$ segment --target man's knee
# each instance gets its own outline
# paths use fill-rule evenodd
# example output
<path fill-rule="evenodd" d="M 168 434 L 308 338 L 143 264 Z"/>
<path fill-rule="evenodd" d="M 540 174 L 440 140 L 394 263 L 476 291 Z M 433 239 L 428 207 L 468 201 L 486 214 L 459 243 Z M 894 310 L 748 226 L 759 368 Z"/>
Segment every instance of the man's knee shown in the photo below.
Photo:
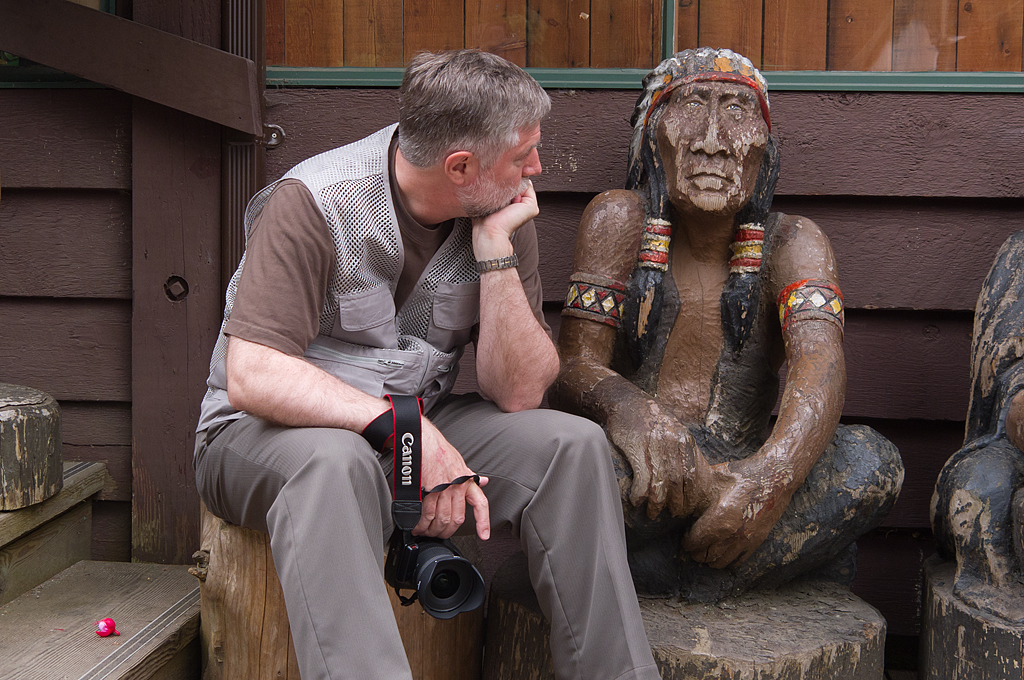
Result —
<path fill-rule="evenodd" d="M 300 478 L 306 483 L 324 484 L 333 489 L 340 489 L 348 486 L 362 487 L 368 484 L 376 484 L 385 479 L 385 474 L 375 452 L 363 438 L 351 431 L 329 428 L 297 428 L 292 432 L 283 436 L 289 444 L 300 447 L 305 451 L 305 459 L 289 478 L 293 479 Z"/>

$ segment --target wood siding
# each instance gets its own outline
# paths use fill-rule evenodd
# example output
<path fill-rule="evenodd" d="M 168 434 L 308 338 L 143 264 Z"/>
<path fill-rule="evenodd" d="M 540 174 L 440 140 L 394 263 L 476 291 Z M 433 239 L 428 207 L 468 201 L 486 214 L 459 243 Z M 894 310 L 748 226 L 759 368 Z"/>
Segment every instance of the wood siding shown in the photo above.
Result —
<path fill-rule="evenodd" d="M 418 51 L 474 47 L 499 54 L 522 66 L 539 67 L 650 68 L 662 55 L 662 0 L 305 0 L 268 0 L 267 9 L 268 64 L 284 66 L 402 66 Z M 956 0 L 674 0 L 676 7 L 676 48 L 714 47 L 732 49 L 750 58 L 756 66 L 771 70 L 945 71 L 1021 71 L 1024 0 L 991 3 Z"/>
<path fill-rule="evenodd" d="M 1007 235 L 1024 227 L 1024 162 L 1015 151 L 1023 142 L 1021 129 L 1011 121 L 1024 119 L 1024 102 L 1017 96 L 779 92 L 771 94 L 774 130 L 782 142 L 783 170 L 774 209 L 815 219 L 830 237 L 839 265 L 841 283 L 848 305 L 845 348 L 850 378 L 843 422 L 872 425 L 899 446 L 907 471 L 903 494 L 881 529 L 862 540 L 857 591 L 888 616 L 891 635 L 914 635 L 919 624 L 919 563 L 935 549 L 929 533 L 928 503 L 939 468 L 961 443 L 968 396 L 970 339 L 975 301 L 994 254 Z M 629 134 L 628 119 L 637 96 L 635 91 L 552 91 L 553 111 L 543 126 L 542 175 L 535 179 L 542 210 L 537 220 L 547 317 L 557 333 L 561 303 L 571 271 L 572 243 L 583 208 L 597 192 L 623 185 Z M 273 179 L 304 158 L 369 134 L 385 123 L 376 112 L 395 109 L 394 90 L 268 90 L 268 119 L 286 128 L 287 142 L 267 153 L 268 179 Z M 472 364 L 460 376 L 460 389 L 473 388 Z"/>
<path fill-rule="evenodd" d="M 551 67 L 650 68 L 661 60 L 662 0 L 318 0 L 267 0 L 267 65 L 332 67 L 337 66 L 402 66 L 419 51 L 477 48 L 497 54 L 521 66 Z M 758 22 L 748 30 L 760 36 L 760 0 L 743 0 L 750 8 L 750 17 Z"/>
<path fill-rule="evenodd" d="M 127 560 L 131 552 L 131 282 L 131 98 L 110 90 L 0 90 L 0 180 L 4 189 L 0 201 L 0 381 L 28 385 L 52 394 L 62 406 L 63 459 L 105 462 L 115 483 L 101 492 L 93 513 L 92 559 Z"/>

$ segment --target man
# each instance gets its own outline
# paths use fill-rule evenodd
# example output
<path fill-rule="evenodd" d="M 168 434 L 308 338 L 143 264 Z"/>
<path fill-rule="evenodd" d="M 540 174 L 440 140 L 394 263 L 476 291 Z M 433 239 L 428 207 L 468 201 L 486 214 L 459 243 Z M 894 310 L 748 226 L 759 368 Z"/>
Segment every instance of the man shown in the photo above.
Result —
<path fill-rule="evenodd" d="M 627 190 L 608 191 L 595 198 L 585 211 L 578 234 L 574 270 L 559 340 L 565 365 L 556 386 L 556 405 L 601 422 L 618 453 L 632 570 L 639 588 L 652 593 L 678 593 L 695 600 L 715 600 L 757 586 L 767 587 L 831 564 L 841 580 L 853 580 L 853 566 L 849 550 L 856 537 L 878 524 L 894 503 L 902 481 L 902 465 L 894 447 L 869 428 L 837 428 L 844 399 L 843 310 L 832 250 L 819 227 L 806 218 L 768 213 L 778 172 L 778 152 L 771 135 L 766 83 L 748 60 L 728 50 L 684 50 L 649 73 L 635 112 Z M 788 361 L 788 378 L 774 427 L 769 424 L 778 393 L 778 369 Z"/>
<path fill-rule="evenodd" d="M 540 604 L 552 625 L 552 649 L 559 678 L 658 678 L 626 564 L 622 519 L 603 433 L 586 421 L 537 407 L 558 370 L 558 358 L 542 318 L 535 229 L 536 196 L 529 178 L 542 171 L 537 149 L 550 102 L 542 88 L 519 68 L 489 53 L 465 51 L 417 56 L 409 65 L 400 92 L 399 125 L 303 162 L 255 197 L 246 211 L 247 252 L 229 287 L 225 315 L 198 429 L 196 473 L 201 496 L 211 511 L 230 522 L 269 532 L 303 679 L 411 677 L 382 578 L 385 543 L 392 532 L 389 460 L 376 453 L 359 433 L 390 407 L 384 394 L 419 395 L 428 414 L 422 418 L 422 486 L 427 490 L 477 472 L 481 477 L 426 496 L 415 535 L 449 538 L 471 516 L 479 537 L 487 540 L 492 525 L 508 527 L 521 539 Z M 450 397 L 462 348 L 474 336 L 478 381 L 483 396 Z"/>

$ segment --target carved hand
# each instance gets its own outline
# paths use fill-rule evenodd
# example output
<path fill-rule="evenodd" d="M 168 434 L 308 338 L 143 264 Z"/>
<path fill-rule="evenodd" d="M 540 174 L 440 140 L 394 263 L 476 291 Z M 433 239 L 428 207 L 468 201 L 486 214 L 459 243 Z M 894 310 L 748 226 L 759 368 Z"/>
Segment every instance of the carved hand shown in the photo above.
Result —
<path fill-rule="evenodd" d="M 636 507 L 647 501 L 647 515 L 653 519 L 667 507 L 674 516 L 687 516 L 700 507 L 706 495 L 704 491 L 710 468 L 688 429 L 655 402 L 647 399 L 626 399 L 610 409 L 605 426 L 610 439 L 625 455 L 633 469 L 633 479 L 627 500 Z"/>
<path fill-rule="evenodd" d="M 711 490 L 713 500 L 707 509 L 695 523 L 683 541 L 683 548 L 696 560 L 717 568 L 722 568 L 745 561 L 764 541 L 786 508 L 796 488 L 792 483 L 792 475 L 787 475 L 785 466 L 760 456 L 753 457 L 711 466 Z"/>

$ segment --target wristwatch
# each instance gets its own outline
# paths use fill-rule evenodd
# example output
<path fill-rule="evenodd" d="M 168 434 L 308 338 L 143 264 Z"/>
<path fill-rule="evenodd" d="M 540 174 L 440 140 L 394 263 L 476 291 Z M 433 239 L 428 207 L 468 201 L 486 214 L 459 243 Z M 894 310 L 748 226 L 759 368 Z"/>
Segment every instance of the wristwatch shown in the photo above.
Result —
<path fill-rule="evenodd" d="M 519 263 L 518 256 L 515 254 L 500 258 L 478 261 L 475 264 L 475 268 L 478 273 L 482 273 L 517 267 Z"/>

